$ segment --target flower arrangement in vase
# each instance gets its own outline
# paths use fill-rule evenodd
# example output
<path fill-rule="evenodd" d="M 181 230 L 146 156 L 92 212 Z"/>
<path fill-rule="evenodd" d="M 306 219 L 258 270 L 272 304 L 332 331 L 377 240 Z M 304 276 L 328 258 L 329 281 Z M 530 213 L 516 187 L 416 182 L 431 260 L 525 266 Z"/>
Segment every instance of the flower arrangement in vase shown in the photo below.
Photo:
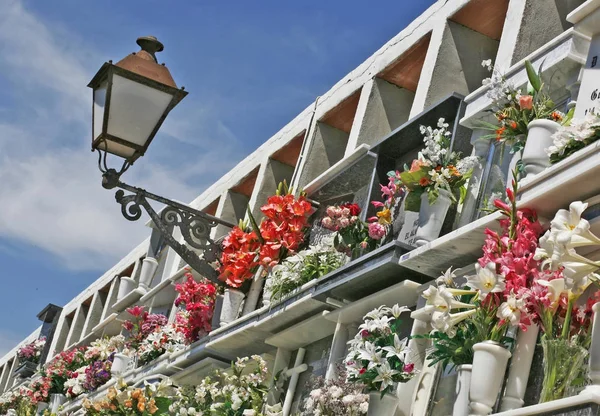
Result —
<path fill-rule="evenodd" d="M 365 222 L 360 219 L 361 208 L 355 203 L 327 206 L 326 214 L 321 221 L 321 227 L 335 232 L 333 244 L 338 251 L 344 252 L 353 259 L 373 250 L 382 244 L 390 233 L 390 229 L 393 221 L 393 212 L 396 208 L 399 200 L 404 194 L 404 189 L 401 185 L 398 172 L 388 172 L 388 185 L 380 184 L 383 202 L 379 201 L 371 201 L 372 205 L 378 209 L 375 216 L 371 217 Z"/>
<path fill-rule="evenodd" d="M 436 128 L 420 126 L 420 130 L 424 137 L 423 141 L 425 146 L 419 153 L 418 158 L 413 161 L 410 167 L 406 166 L 404 171 L 400 173 L 399 178 L 402 184 L 409 192 L 405 200 L 405 208 L 410 211 L 419 211 L 422 202 L 422 195 L 426 195 L 428 202 L 433 205 L 442 193 L 449 196 L 452 201 L 456 203 L 455 191 L 459 191 L 462 199 L 466 193 L 465 184 L 478 160 L 476 157 L 466 157 L 461 159 L 459 153 L 450 150 L 452 132 L 448 130 L 449 124 L 442 118 L 439 118 Z"/>
<path fill-rule="evenodd" d="M 600 267 L 600 262 L 592 261 L 577 253 L 576 248 L 600 245 L 600 239 L 591 232 L 589 222 L 581 217 L 588 205 L 577 200 L 570 204 L 569 210 L 562 209 L 557 212 L 548 231 L 541 237 L 535 258 L 541 262 L 538 274 L 532 285 L 524 295 L 527 303 L 527 311 L 543 332 L 542 343 L 544 354 L 544 379 L 540 402 L 555 400 L 566 396 L 580 375 L 580 370 L 587 357 L 591 342 L 592 305 L 600 298 L 600 292 L 595 292 L 584 304 L 577 301 L 591 284 L 598 281 L 597 271 Z"/>
<path fill-rule="evenodd" d="M 194 342 L 211 331 L 212 328 L 211 323 L 213 315 L 217 291 L 216 286 L 204 278 L 198 283 L 190 272 L 186 272 L 185 277 L 187 281 L 175 285 L 175 290 L 179 295 L 175 301 L 177 307 L 184 306 L 186 313 L 185 315 L 179 314 L 176 316 L 185 318 L 179 320 L 178 324 L 185 337 L 186 342 L 190 343 Z"/>
<path fill-rule="evenodd" d="M 369 405 L 369 396 L 363 393 L 364 386 L 359 383 L 347 381 L 347 375 L 343 368 L 338 370 L 336 379 L 326 380 L 322 377 L 311 378 L 310 385 L 311 390 L 308 397 L 304 403 L 304 409 L 300 414 L 303 416 L 355 416 L 367 414 Z"/>
<path fill-rule="evenodd" d="M 600 139 L 600 117 L 590 111 L 583 119 L 572 119 L 567 123 L 559 128 L 552 136 L 553 145 L 545 149 L 551 163 L 553 164 L 565 159 L 571 155 Z"/>
<path fill-rule="evenodd" d="M 527 91 L 516 88 L 504 75 L 492 67 L 491 59 L 481 62 L 492 73 L 491 77 L 483 80 L 483 85 L 489 86 L 487 96 L 492 102 L 492 111 L 498 124 L 482 122 L 482 127 L 495 132 L 487 136 L 501 144 L 503 152 L 506 147 L 510 148 L 510 153 L 521 155 L 515 165 L 523 178 L 528 174 L 537 174 L 551 164 L 544 150 L 552 145 L 552 135 L 560 126 L 559 122 L 568 123 L 573 114 L 572 110 L 567 115 L 555 110 L 555 104 L 546 92 L 541 74 L 542 68 L 537 72 L 529 60 L 524 61 L 529 82 Z"/>
<path fill-rule="evenodd" d="M 268 390 L 266 383 L 268 374 L 266 362 L 259 356 L 255 356 L 239 358 L 233 363 L 230 371 L 216 370 L 213 375 L 205 377 L 198 386 L 180 388 L 170 408 L 170 414 L 182 415 L 187 414 L 209 414 L 219 416 L 242 416 L 248 415 L 261 416 Z"/>
<path fill-rule="evenodd" d="M 35 363 L 39 363 L 41 355 L 46 343 L 46 337 L 41 337 L 35 340 L 28 344 L 22 347 L 17 350 L 17 356 L 20 362 L 24 362 L 25 361 Z"/>
<path fill-rule="evenodd" d="M 347 259 L 346 254 L 336 250 L 332 243 L 322 242 L 321 244 L 310 246 L 306 249 L 300 251 L 296 254 L 287 258 L 280 264 L 274 267 L 265 284 L 265 292 L 269 297 L 271 302 L 275 302 L 279 301 L 296 289 L 311 281 L 319 278 L 337 269 L 346 263 Z"/>
<path fill-rule="evenodd" d="M 410 310 L 404 306 L 394 305 L 392 308 L 382 306 L 365 315 L 363 324 L 360 325 L 359 330 L 353 340 L 349 341 L 349 351 L 345 361 L 348 381 L 362 383 L 370 393 L 369 414 L 378 415 L 388 414 L 393 415 L 398 403 L 395 397 L 395 388 L 398 383 L 404 383 L 410 380 L 416 373 L 414 366 L 410 361 L 407 338 L 400 339 L 400 315 Z"/>
<path fill-rule="evenodd" d="M 265 215 L 259 225 L 248 208 L 248 216 L 250 220 L 251 229 L 243 222 L 232 230 L 225 238 L 222 245 L 223 251 L 220 262 L 219 273 L 219 278 L 232 288 L 239 288 L 246 281 L 252 278 L 260 265 L 270 268 L 276 265 L 286 257 L 296 252 L 304 242 L 306 231 L 308 227 L 308 219 L 312 212 L 312 206 L 301 192 L 299 197 L 294 196 L 284 181 L 278 187 L 276 195 L 269 197 L 266 204 L 261 207 L 261 212 Z"/>
<path fill-rule="evenodd" d="M 430 337 L 434 342 L 428 357 L 435 363 L 440 361 L 445 365 L 473 364 L 471 376 L 470 405 L 474 414 L 487 414 L 493 407 L 501 387 L 502 379 L 510 355 L 506 333 L 511 326 L 519 326 L 524 331 L 532 321 L 526 311 L 526 301 L 523 294 L 531 285 L 539 265 L 535 258 L 538 239 L 543 230 L 534 211 L 527 209 L 517 209 L 516 202 L 517 185 L 515 170 L 511 188 L 506 189 L 508 204 L 498 199 L 493 203 L 504 216 L 500 221 L 501 233 L 486 228 L 486 238 L 483 248 L 483 255 L 475 266 L 476 274 L 467 278 L 467 287 L 462 289 L 455 288 L 452 270 L 447 271 L 437 282 L 437 286 L 430 286 L 422 295 L 426 300 L 425 312 L 431 314 L 431 324 L 434 330 Z M 494 377 L 489 377 L 489 373 L 498 374 Z"/>
<path fill-rule="evenodd" d="M 49 393 L 54 394 L 64 394 L 68 392 L 68 390 L 65 384 L 68 380 L 78 376 L 77 370 L 87 367 L 88 362 L 85 358 L 84 352 L 85 348 L 74 348 L 63 352 L 62 352 L 43 368 L 41 372 L 42 376 L 50 380 L 50 386 Z"/>
<path fill-rule="evenodd" d="M 154 360 L 166 353 L 171 353 L 182 350 L 186 344 L 186 338 L 184 334 L 178 330 L 177 325 L 170 323 L 158 328 L 142 340 L 138 348 L 138 354 L 140 363 L 145 364 Z"/>

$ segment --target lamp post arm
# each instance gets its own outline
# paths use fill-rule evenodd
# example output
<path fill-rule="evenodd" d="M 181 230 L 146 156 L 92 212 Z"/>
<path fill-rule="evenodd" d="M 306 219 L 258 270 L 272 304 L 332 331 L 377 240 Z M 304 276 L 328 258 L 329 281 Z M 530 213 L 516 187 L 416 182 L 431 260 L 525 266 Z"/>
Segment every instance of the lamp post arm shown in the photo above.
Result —
<path fill-rule="evenodd" d="M 115 193 L 116 200 L 121 206 L 121 211 L 124 217 L 131 221 L 136 221 L 142 216 L 142 207 L 148 214 L 168 245 L 189 265 L 201 275 L 219 285 L 224 283 L 218 279 L 218 273 L 211 264 L 218 260 L 220 253 L 220 247 L 210 237 L 211 229 L 219 225 L 223 225 L 232 228 L 233 224 L 180 203 L 162 197 L 140 188 L 129 185 L 117 180 L 113 182 L 111 188 L 117 187 L 122 188 Z M 187 244 L 194 249 L 202 251 L 202 257 L 185 245 L 177 241 L 172 234 L 172 228 L 178 226 L 182 235 Z M 150 204 L 148 199 L 154 200 L 165 205 L 159 215 Z M 133 193 L 126 196 L 124 190 Z"/>

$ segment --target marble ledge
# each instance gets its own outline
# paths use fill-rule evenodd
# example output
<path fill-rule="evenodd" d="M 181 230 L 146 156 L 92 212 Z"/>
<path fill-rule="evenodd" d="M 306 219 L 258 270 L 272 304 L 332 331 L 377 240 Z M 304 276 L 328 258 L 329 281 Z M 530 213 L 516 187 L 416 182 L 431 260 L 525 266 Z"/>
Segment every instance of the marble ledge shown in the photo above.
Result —
<path fill-rule="evenodd" d="M 578 395 L 558 400 L 507 411 L 495 414 L 499 416 L 526 416 L 533 415 L 556 416 L 595 416 L 600 415 L 600 387 L 593 387 L 585 390 Z"/>

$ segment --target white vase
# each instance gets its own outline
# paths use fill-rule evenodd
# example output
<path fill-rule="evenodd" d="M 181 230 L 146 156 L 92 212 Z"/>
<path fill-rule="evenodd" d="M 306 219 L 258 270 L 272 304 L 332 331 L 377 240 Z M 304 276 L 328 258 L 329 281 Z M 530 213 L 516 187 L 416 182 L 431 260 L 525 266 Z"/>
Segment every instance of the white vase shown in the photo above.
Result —
<path fill-rule="evenodd" d="M 149 290 L 156 271 L 158 267 L 158 262 L 155 258 L 149 257 L 145 257 L 142 263 L 140 274 L 139 286 L 145 290 Z"/>
<path fill-rule="evenodd" d="M 238 316 L 240 311 L 241 305 L 244 299 L 244 293 L 238 290 L 232 289 L 230 288 L 225 290 L 224 295 L 220 318 L 221 327 L 229 323 L 234 321 Z"/>
<path fill-rule="evenodd" d="M 397 397 L 391 394 L 386 394 L 381 398 L 381 392 L 374 391 L 369 393 L 369 399 L 368 416 L 394 416 L 396 409 L 398 405 L 398 401 Z"/>
<path fill-rule="evenodd" d="M 134 290 L 136 286 L 136 284 L 135 280 L 129 277 L 124 276 L 120 278 L 120 282 L 119 287 L 117 298 L 118 300 L 123 299 L 123 298 Z"/>
<path fill-rule="evenodd" d="M 51 394 L 50 397 L 50 401 L 49 405 L 51 413 L 56 414 L 58 413 L 59 407 L 63 405 L 67 400 L 66 396 L 62 394 Z"/>
<path fill-rule="evenodd" d="M 489 341 L 485 341 L 473 345 L 474 354 L 469 395 L 471 414 L 476 415 L 485 415 L 490 414 L 497 399 L 501 389 L 507 364 L 511 354 L 506 348 L 497 342 Z"/>
<path fill-rule="evenodd" d="M 47 402 L 40 402 L 37 404 L 37 408 L 36 415 L 42 415 L 45 409 L 47 409 L 49 405 Z"/>
<path fill-rule="evenodd" d="M 545 150 L 554 144 L 551 136 L 557 131 L 560 125 L 552 120 L 535 120 L 529 123 L 526 143 L 523 150 L 522 159 L 525 171 L 525 177 L 538 174 L 550 166 L 550 160 Z"/>
<path fill-rule="evenodd" d="M 529 377 L 539 329 L 538 325 L 530 325 L 525 332 L 520 330 L 516 340 L 516 346 L 513 353 L 505 390 L 501 403 L 500 411 L 506 411 L 523 407 L 524 403 L 524 398 Z"/>
<path fill-rule="evenodd" d="M 454 402 L 452 416 L 465 416 L 469 414 L 469 393 L 472 369 L 472 365 L 468 364 L 464 364 L 457 367 L 457 376 L 455 393 L 455 400 Z"/>
<path fill-rule="evenodd" d="M 125 372 L 130 359 L 126 354 L 116 353 L 114 356 L 111 368 L 111 374 L 116 377 L 121 376 Z"/>
<path fill-rule="evenodd" d="M 436 239 L 440 233 L 447 213 L 452 203 L 450 192 L 440 188 L 438 197 L 434 203 L 430 205 L 428 198 L 428 193 L 424 192 L 421 197 L 421 202 L 419 214 L 419 224 L 415 239 L 415 243 L 418 247 Z"/>
<path fill-rule="evenodd" d="M 589 358 L 588 362 L 589 368 L 589 372 L 588 376 L 591 381 L 591 385 L 587 386 L 583 391 L 588 392 L 600 393 L 600 302 L 596 302 L 592 307 L 593 314 L 593 320 L 591 336 L 591 342 L 589 350 Z"/>

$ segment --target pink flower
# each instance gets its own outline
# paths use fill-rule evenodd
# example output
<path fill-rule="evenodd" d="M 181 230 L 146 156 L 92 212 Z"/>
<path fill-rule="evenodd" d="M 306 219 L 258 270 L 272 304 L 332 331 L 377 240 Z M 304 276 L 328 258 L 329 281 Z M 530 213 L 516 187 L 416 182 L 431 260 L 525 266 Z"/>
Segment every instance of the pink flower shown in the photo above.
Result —
<path fill-rule="evenodd" d="M 371 204 L 375 207 L 377 208 L 384 207 L 384 204 L 382 202 L 376 201 L 371 201 Z"/>
<path fill-rule="evenodd" d="M 329 217 L 334 217 L 336 214 L 336 210 L 335 206 L 329 206 L 328 208 L 327 206 L 326 212 Z"/>
<path fill-rule="evenodd" d="M 533 103 L 533 97 L 530 95 L 524 95 L 519 98 L 519 105 L 522 110 L 528 110 L 532 109 Z"/>
<path fill-rule="evenodd" d="M 413 363 L 409 363 L 404 365 L 403 370 L 404 372 L 409 373 L 413 372 L 414 368 L 414 364 Z"/>
<path fill-rule="evenodd" d="M 133 306 L 135 307 L 128 308 L 127 311 L 129 314 L 135 317 L 139 317 L 144 311 L 144 307 L 142 306 Z"/>
<path fill-rule="evenodd" d="M 348 218 L 342 218 L 339 220 L 339 224 L 341 228 L 345 228 L 349 226 L 350 224 L 350 222 Z"/>
<path fill-rule="evenodd" d="M 366 241 L 362 241 L 360 244 L 360 246 L 362 249 L 366 249 L 368 247 L 368 243 Z"/>
<path fill-rule="evenodd" d="M 324 228 L 334 231 L 335 231 L 335 227 L 333 226 L 333 222 L 332 218 L 328 216 L 323 218 L 321 224 Z"/>
<path fill-rule="evenodd" d="M 374 223 L 370 223 L 368 229 L 369 235 L 372 239 L 379 240 L 385 236 L 386 232 L 386 231 L 385 227 L 381 224 L 377 222 L 372 222 Z"/>

